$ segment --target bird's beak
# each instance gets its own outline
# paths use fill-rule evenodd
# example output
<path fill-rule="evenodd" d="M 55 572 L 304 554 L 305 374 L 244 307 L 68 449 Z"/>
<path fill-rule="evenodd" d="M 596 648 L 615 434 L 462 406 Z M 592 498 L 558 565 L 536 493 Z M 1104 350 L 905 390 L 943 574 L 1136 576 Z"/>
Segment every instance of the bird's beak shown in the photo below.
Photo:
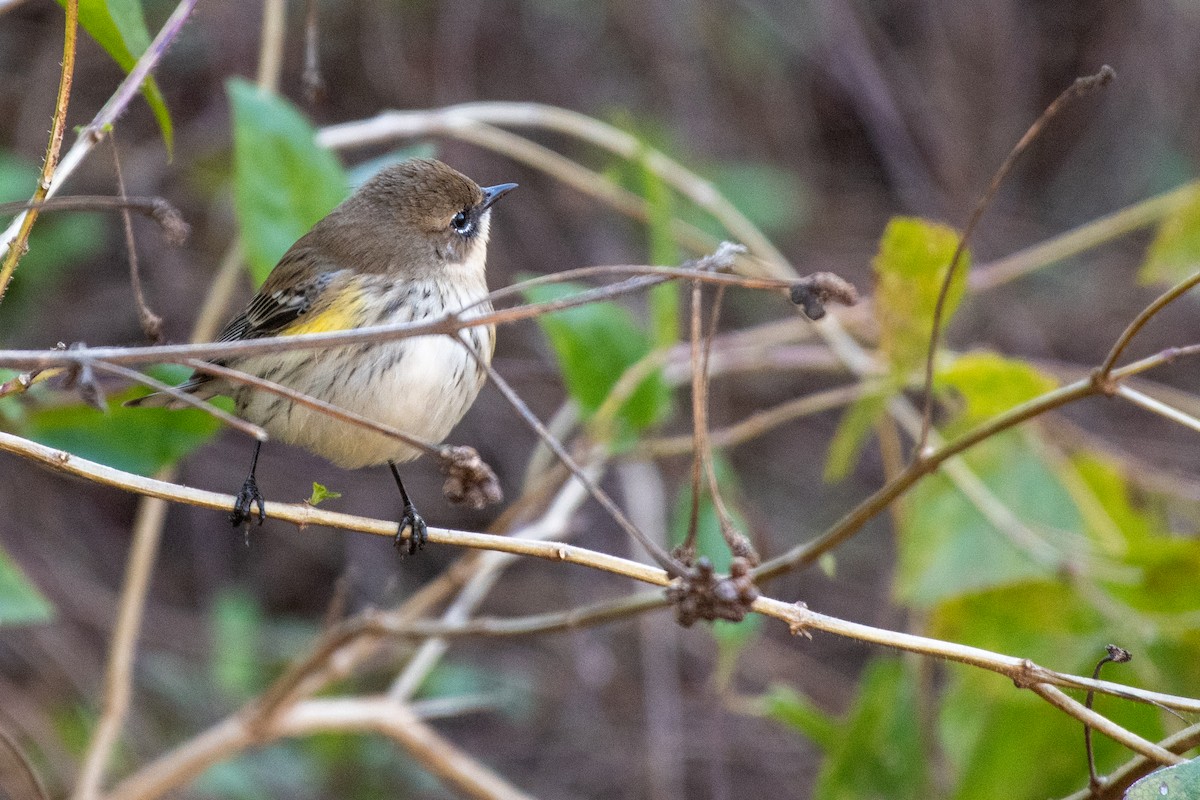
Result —
<path fill-rule="evenodd" d="M 481 211 L 487 209 L 500 198 L 519 186 L 514 183 L 505 183 L 482 188 L 483 198 L 482 202 L 479 207 Z"/>

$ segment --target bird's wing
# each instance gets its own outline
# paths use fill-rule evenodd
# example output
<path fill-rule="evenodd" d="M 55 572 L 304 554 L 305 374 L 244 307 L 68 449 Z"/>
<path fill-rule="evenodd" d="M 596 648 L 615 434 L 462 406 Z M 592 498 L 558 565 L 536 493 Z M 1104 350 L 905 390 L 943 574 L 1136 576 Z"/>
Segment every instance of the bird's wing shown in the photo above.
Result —
<path fill-rule="evenodd" d="M 319 305 L 328 305 L 332 297 L 331 287 L 342 282 L 338 278 L 344 274 L 336 269 L 314 270 L 307 264 L 304 275 L 298 276 L 282 262 L 243 311 L 229 321 L 218 337 L 220 342 L 259 338 L 301 332 L 297 330 L 288 331 L 299 318 Z"/>
<path fill-rule="evenodd" d="M 230 320 L 218 335 L 217 342 L 225 342 L 352 327 L 355 321 L 347 316 L 347 308 L 339 309 L 333 302 L 348 285 L 348 272 L 334 268 L 322 268 L 313 262 L 311 255 L 294 247 L 282 260 L 244 310 Z M 222 382 L 210 375 L 195 373 L 177 390 L 206 398 L 225 391 Z M 153 393 L 125 403 L 132 406 L 181 408 L 187 405 L 165 393 Z M 333 316 L 348 317 L 340 327 Z M 315 310 L 313 316 L 297 324 L 304 315 Z M 224 359 L 212 359 L 214 364 L 227 365 Z"/>

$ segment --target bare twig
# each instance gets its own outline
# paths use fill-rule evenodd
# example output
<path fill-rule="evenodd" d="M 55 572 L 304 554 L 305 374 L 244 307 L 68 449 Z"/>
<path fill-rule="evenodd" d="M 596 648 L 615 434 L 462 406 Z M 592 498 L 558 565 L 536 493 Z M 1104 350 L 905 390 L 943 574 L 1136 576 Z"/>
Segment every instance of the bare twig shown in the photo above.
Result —
<path fill-rule="evenodd" d="M 63 56 L 50 136 L 47 146 L 40 177 L 30 202 L 37 204 L 45 200 L 49 193 L 57 165 L 66 125 L 66 118 L 74 71 L 78 25 L 79 0 L 65 0 L 65 15 Z M 18 226 L 15 237 L 9 240 L 6 232 L 3 243 L 7 251 L 0 265 L 0 301 L 2 301 L 18 262 L 28 248 L 28 239 L 38 215 L 37 208 L 32 208 L 13 224 Z"/>
<path fill-rule="evenodd" d="M 735 446 L 761 436 L 782 425 L 805 416 L 841 407 L 872 391 L 877 384 L 866 382 L 831 389 L 792 399 L 772 408 L 750 414 L 737 423 L 712 431 L 709 437 L 712 448 L 723 448 Z M 655 458 L 683 455 L 691 452 L 695 444 L 694 435 L 683 434 L 678 436 L 643 440 L 634 451 Z"/>
<path fill-rule="evenodd" d="M 479 365 L 487 371 L 492 382 L 498 388 L 518 414 L 539 436 L 596 500 L 623 530 L 642 545 L 661 567 L 675 578 L 684 573 L 684 568 L 665 550 L 650 539 L 632 523 L 611 497 L 590 479 L 557 439 L 550 434 L 543 424 L 505 380 L 470 345 L 464 337 L 459 337 L 459 343 L 471 353 Z"/>
<path fill-rule="evenodd" d="M 104 131 L 108 129 L 124 111 L 150 72 L 179 33 L 184 22 L 196 4 L 197 0 L 181 0 L 143 55 L 138 60 L 114 93 L 92 120 L 80 133 L 72 146 L 59 162 L 48 181 L 49 185 L 42 199 L 47 199 L 56 193 L 102 137 Z M 33 209 L 18 216 L 0 236 L 0 253 L 7 253 L 10 258 L 14 234 L 25 226 L 30 214 L 37 215 Z"/>
<path fill-rule="evenodd" d="M 1034 122 L 1016 144 L 993 176 L 987 189 L 976 205 L 958 241 L 941 285 L 935 306 L 928 350 L 925 365 L 921 432 L 914 448 L 914 459 L 920 459 L 926 447 L 932 422 L 933 383 L 936 353 L 939 345 L 941 324 L 949 291 L 961 259 L 977 225 L 1003 182 L 1011 171 L 1017 159 L 1040 134 L 1045 125 L 1073 100 L 1091 93 L 1107 85 L 1115 76 L 1114 70 L 1106 64 L 1094 75 L 1076 79 L 1072 85 L 1059 94 Z"/>
<path fill-rule="evenodd" d="M 267 441 L 269 435 L 263 428 L 233 415 L 216 406 L 189 393 L 181 391 L 176 387 L 168 385 L 150 376 L 122 366 L 103 362 L 94 362 L 91 366 L 97 370 L 120 376 L 130 381 L 143 384 L 157 391 L 165 393 L 180 401 L 203 411 L 226 425 L 259 441 Z"/>
<path fill-rule="evenodd" d="M 302 82 L 307 102 L 313 104 L 321 102 L 325 99 L 327 88 L 321 72 L 319 60 L 319 8 L 317 0 L 305 0 L 304 54 L 304 67 L 302 75 Z"/>
<path fill-rule="evenodd" d="M 120 598 L 105 678 L 103 707 L 100 719 L 92 735 L 72 796 L 76 800 L 91 800 L 98 797 L 105 768 L 120 734 L 132 697 L 134 656 L 146 596 L 168 504 L 164 498 L 140 502 L 133 528 L 133 546 L 128 557 L 128 566 Z"/>
<path fill-rule="evenodd" d="M 185 242 L 190 232 L 190 228 L 177 209 L 162 197 L 128 197 L 123 195 L 118 197 L 109 196 L 79 195 L 51 198 L 38 202 L 23 201 L 0 204 L 0 216 L 36 208 L 41 213 L 64 211 L 135 211 L 151 219 L 158 224 L 168 242 L 178 246 Z"/>
<path fill-rule="evenodd" d="M 1000 673 L 1024 687 L 1039 683 L 1080 690 L 1093 689 L 1098 692 L 1189 713 L 1200 713 L 1200 700 L 1176 696 L 1048 670 L 1022 658 L 997 654 L 983 649 L 864 625 L 824 615 L 803 607 L 760 596 L 753 604 L 753 610 L 786 622 L 794 632 L 819 631 L 979 667 Z M 128 473 L 0 431 L 0 449 L 63 473 L 122 490 L 224 512 L 233 502 L 232 496 L 173 484 Z M 561 542 L 544 542 L 471 532 L 429 528 L 429 541 L 441 544 L 512 553 L 560 563 L 575 563 L 665 588 L 672 581 L 669 575 L 661 569 Z M 318 525 L 388 537 L 395 536 L 395 521 L 371 519 L 324 510 L 304 504 L 267 503 L 267 516 L 301 526 Z"/>
<path fill-rule="evenodd" d="M 1100 384 L 1105 384 L 1117 361 L 1137 333 L 1161 310 L 1200 283 L 1200 271 L 1174 286 L 1154 300 L 1127 326 L 1113 346 L 1098 370 L 1094 379 Z"/>
<path fill-rule="evenodd" d="M 263 741 L 330 731 L 372 731 L 388 736 L 407 750 L 425 767 L 467 796 L 487 800 L 528 800 L 527 796 L 511 786 L 496 774 L 465 754 L 425 723 L 407 706 L 382 697 L 311 699 L 292 706 L 278 716 L 266 732 L 253 728 L 237 717 L 228 718 L 162 756 L 119 784 L 106 796 L 104 800 L 151 800 L 193 780 L 209 767 Z"/>
<path fill-rule="evenodd" d="M 1200 433 L 1200 419 L 1184 412 L 1124 384 L 1119 384 L 1114 391 L 1116 395 L 1142 408 Z"/>
<path fill-rule="evenodd" d="M 1143 755 L 1138 755 L 1107 776 L 1099 778 L 1100 787 L 1096 791 L 1090 786 L 1071 795 L 1063 800 L 1119 800 L 1125 796 L 1125 792 L 1131 784 L 1161 766 L 1158 762 Z M 1194 724 L 1166 738 L 1158 743 L 1164 749 L 1177 754 L 1182 754 L 1200 745 L 1200 724 Z"/>
<path fill-rule="evenodd" d="M 282 68 L 284 44 L 286 35 L 286 3 L 282 0 L 265 0 L 263 7 L 263 16 L 256 83 L 261 90 L 272 93 L 277 92 Z"/>
<path fill-rule="evenodd" d="M 1192 202 L 1200 189 L 1200 181 L 1193 181 L 1169 191 L 1138 202 L 1110 214 L 1090 221 L 1076 228 L 1003 258 L 981 265 L 973 270 L 968 280 L 969 287 L 976 292 L 989 290 L 1042 268 L 1061 261 L 1144 227 L 1154 224 Z"/>
<path fill-rule="evenodd" d="M 128 207 L 124 205 L 120 210 L 122 219 L 130 270 L 130 281 L 140 324 L 147 338 L 154 343 L 161 343 L 163 339 L 162 328 L 162 319 L 149 308 L 144 294 L 131 218 Z M 127 201 L 127 197 L 115 131 L 109 134 L 119 198 L 123 201 Z"/>
<path fill-rule="evenodd" d="M 1084 731 L 1085 750 L 1089 773 L 1089 786 L 1093 793 L 1097 793 L 1101 787 L 1101 783 L 1096 771 L 1091 734 L 1092 726 L 1085 721 Z M 1132 659 L 1130 652 L 1111 644 L 1106 647 L 1107 655 L 1099 661 L 1093 671 L 1092 678 L 1098 680 L 1102 667 L 1107 663 L 1125 663 Z M 1094 692 L 1090 690 L 1086 694 L 1085 706 L 1089 711 L 1093 709 L 1094 697 Z"/>

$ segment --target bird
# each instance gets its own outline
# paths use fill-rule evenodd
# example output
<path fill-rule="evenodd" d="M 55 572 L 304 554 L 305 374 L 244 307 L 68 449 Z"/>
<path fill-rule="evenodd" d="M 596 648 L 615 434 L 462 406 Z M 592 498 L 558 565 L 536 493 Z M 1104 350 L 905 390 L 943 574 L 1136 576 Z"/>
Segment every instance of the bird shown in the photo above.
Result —
<path fill-rule="evenodd" d="M 483 187 L 451 167 L 434 159 L 411 159 L 385 167 L 303 235 L 284 254 L 247 306 L 226 324 L 217 341 L 230 342 L 429 320 L 465 309 L 462 319 L 491 312 L 485 270 L 492 204 L 517 187 L 513 182 Z M 484 384 L 495 344 L 495 325 L 483 324 L 460 330 L 479 359 L 451 336 L 439 334 L 316 349 L 225 357 L 211 362 L 275 382 L 432 443 L 440 443 L 470 408 Z M 408 443 L 347 423 L 278 395 L 198 371 L 175 389 L 202 399 L 224 394 L 233 398 L 237 415 L 265 429 L 271 439 L 300 446 L 345 469 L 389 465 L 404 506 L 394 542 L 400 548 L 408 531 L 408 553 L 415 553 L 427 541 L 427 526 L 406 492 L 397 464 L 417 458 L 422 451 Z M 231 524 L 248 528 L 256 505 L 260 526 L 265 517 L 264 500 L 255 478 L 262 441 L 256 443 L 251 468 L 230 513 Z M 189 405 L 170 392 L 156 392 L 127 402 L 127 406 L 183 408 Z"/>

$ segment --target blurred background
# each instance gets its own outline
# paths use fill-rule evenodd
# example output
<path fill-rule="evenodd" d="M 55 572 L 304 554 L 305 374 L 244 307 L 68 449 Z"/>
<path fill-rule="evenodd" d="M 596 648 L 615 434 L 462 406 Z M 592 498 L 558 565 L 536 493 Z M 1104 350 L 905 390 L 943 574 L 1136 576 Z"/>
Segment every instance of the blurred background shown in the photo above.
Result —
<path fill-rule="evenodd" d="M 1200 155 L 1200 5 L 1184 0 L 1093 2 L 1006 0 L 773 0 L 600 2 L 577 0 L 326 0 L 319 4 L 319 53 L 328 97 L 309 105 L 303 92 L 303 4 L 290 4 L 281 91 L 318 126 L 369 117 L 385 109 L 416 109 L 477 100 L 537 101 L 577 110 L 630 130 L 717 184 L 804 273 L 831 269 L 870 292 L 870 260 L 892 215 L 923 215 L 960 228 L 1008 150 L 1048 103 L 1076 78 L 1109 63 L 1119 76 L 1108 89 L 1067 109 L 1019 161 L 972 243 L 977 266 L 1191 179 Z M 705 625 L 683 631 L 661 611 L 652 617 L 571 633 L 496 643 L 458 642 L 426 691 L 479 691 L 496 706 L 438 724 L 449 737 L 529 792 L 543 797 L 807 797 L 821 756 L 807 740 L 716 698 L 713 680 L 722 652 Z M 144 624 L 134 711 L 113 772 L 119 775 L 233 710 L 265 685 L 319 628 L 339 590 L 350 610 L 392 603 L 437 574 L 458 554 L 437 546 L 401 562 L 386 539 L 267 522 L 246 544 L 218 512 L 171 507 Z M 0 629 L 0 722 L 30 750 L 55 795 L 69 787 L 95 714 L 136 498 L 64 479 L 0 453 L 0 544 L 57 610 L 51 623 Z M 164 319 L 167 339 L 183 342 L 236 228 L 230 185 L 231 129 L 227 78 L 256 75 L 262 8 L 256 3 L 204 0 L 156 73 L 176 130 L 170 160 L 146 102 L 137 99 L 116 129 L 129 194 L 167 197 L 193 227 L 185 247 L 171 247 L 150 221 L 133 220 L 149 303 Z M 1149 234 L 1138 234 L 966 301 L 948 336 L 955 348 L 979 346 L 1048 363 L 1094 365 L 1155 291 L 1134 281 Z M 119 217 L 47 214 L 0 310 L 0 347 L 141 343 Z M 438 156 L 483 184 L 514 181 L 522 185 L 493 216 L 490 284 L 585 265 L 648 262 L 644 227 L 532 170 L 461 142 L 430 140 Z M 729 451 L 740 508 L 762 553 L 771 556 L 822 531 L 884 480 L 875 444 L 845 482 L 823 481 L 824 456 L 840 415 L 829 411 Z M 324 736 L 263 750 L 208 772 L 186 797 L 444 796 L 444 791 L 380 739 Z M 0 3 L 0 200 L 28 198 L 44 151 L 62 56 L 63 9 L 49 0 Z M 901 629 L 909 623 L 889 592 L 895 552 L 883 516 L 839 551 L 835 577 L 815 569 L 773 583 L 770 595 L 866 623 Z M 850 705 L 868 648 L 828 636 L 795 642 L 780 625 L 764 625 L 751 657 L 740 659 L 731 680 L 734 696 L 783 680 L 838 714 Z M 1098 400 L 1065 411 L 1058 422 L 1194 492 L 1199 459 L 1194 440 L 1154 418 Z M 258 469 L 268 499 L 302 500 L 315 480 L 343 494 L 328 508 L 390 518 L 400 509 L 387 471 L 343 472 L 306 453 L 270 443 Z M 520 614 L 571 607 L 629 591 L 627 583 L 589 570 L 526 561 L 509 570 L 483 609 L 488 614 Z M 514 496 L 536 438 L 489 387 L 450 440 L 477 447 Z M 495 363 L 545 420 L 566 396 L 549 347 L 536 324 L 503 328 Z M 843 380 L 834 373 L 778 370 L 713 384 L 714 425 Z M 246 438 L 227 431 L 180 462 L 179 482 L 228 493 L 240 486 L 252 453 Z M 86 124 L 119 83 L 123 72 L 93 40 L 81 38 L 68 124 Z M 445 503 L 436 466 L 423 459 L 405 468 L 405 481 L 431 525 L 483 530 L 501 510 L 468 511 Z M 1195 302 L 1187 299 L 1155 321 L 1136 353 L 1195 340 Z M 732 330 L 793 313 L 775 296 L 732 292 L 722 326 Z M 577 520 L 577 543 L 628 556 L 631 544 L 593 504 Z M 114 193 L 113 163 L 106 147 L 93 154 L 67 186 L 68 193 Z M 615 167 L 610 158 L 552 135 L 532 136 L 600 170 Z M 662 462 L 670 508 L 688 475 L 687 458 Z M 1197 385 L 1194 361 L 1156 374 L 1166 384 Z M 145 0 L 148 27 L 155 32 L 174 5 Z M 390 145 L 342 154 L 348 168 L 394 148 Z M 664 430 L 687 430 L 687 395 Z M 364 685 L 387 685 L 387 665 Z"/>

